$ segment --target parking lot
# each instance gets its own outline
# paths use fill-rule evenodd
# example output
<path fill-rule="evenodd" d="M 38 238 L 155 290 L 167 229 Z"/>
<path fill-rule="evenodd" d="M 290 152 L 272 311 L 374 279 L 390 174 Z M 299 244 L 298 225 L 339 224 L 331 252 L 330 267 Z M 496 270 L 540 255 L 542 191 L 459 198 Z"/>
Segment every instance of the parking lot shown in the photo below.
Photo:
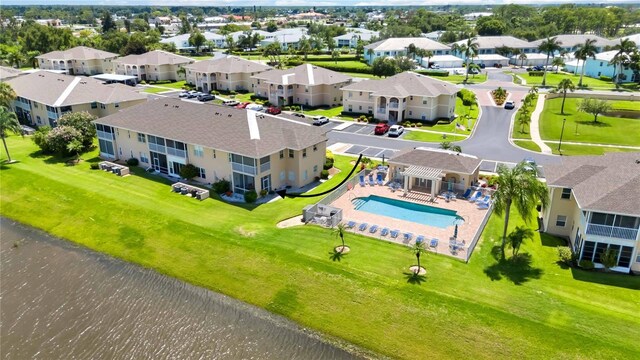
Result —
<path fill-rule="evenodd" d="M 369 124 L 363 124 L 355 123 L 341 130 L 342 132 L 363 135 L 374 135 L 374 133 L 375 125 Z M 398 137 L 398 138 L 402 138 L 407 133 L 405 132 Z M 383 136 L 388 137 L 386 134 Z"/>

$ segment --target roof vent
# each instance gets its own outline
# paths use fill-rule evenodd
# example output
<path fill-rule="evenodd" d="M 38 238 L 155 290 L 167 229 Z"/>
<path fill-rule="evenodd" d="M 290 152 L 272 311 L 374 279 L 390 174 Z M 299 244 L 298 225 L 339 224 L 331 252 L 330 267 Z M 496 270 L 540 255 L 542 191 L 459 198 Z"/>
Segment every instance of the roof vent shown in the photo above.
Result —
<path fill-rule="evenodd" d="M 232 117 L 232 114 L 228 114 L 228 117 Z"/>
<path fill-rule="evenodd" d="M 640 164 L 640 159 L 636 159 L 635 162 L 636 164 Z"/>
<path fill-rule="evenodd" d="M 167 107 L 169 105 L 165 103 L 164 106 Z"/>

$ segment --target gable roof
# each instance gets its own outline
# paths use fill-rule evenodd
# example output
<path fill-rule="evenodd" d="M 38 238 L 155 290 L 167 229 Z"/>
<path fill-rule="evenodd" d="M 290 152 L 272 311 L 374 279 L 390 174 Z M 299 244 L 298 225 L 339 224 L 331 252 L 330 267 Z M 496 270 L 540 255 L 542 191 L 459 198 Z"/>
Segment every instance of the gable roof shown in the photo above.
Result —
<path fill-rule="evenodd" d="M 323 129 L 306 123 L 244 109 L 239 109 L 209 104 L 201 104 L 169 98 L 163 98 L 125 109 L 95 121 L 97 123 L 134 131 L 219 150 L 256 158 L 272 154 L 285 149 L 300 150 L 327 140 Z"/>
<path fill-rule="evenodd" d="M 135 55 L 130 55 L 120 58 L 116 59 L 114 62 L 125 64 L 146 65 L 160 65 L 185 64 L 194 62 L 194 60 L 190 58 L 170 53 L 165 51 L 159 50 L 155 50 L 143 54 Z"/>
<path fill-rule="evenodd" d="M 0 66 L 0 79 L 1 81 L 5 81 L 8 79 L 21 75 L 26 74 L 21 71 L 21 70 L 10 67 Z"/>
<path fill-rule="evenodd" d="M 37 59 L 56 60 L 82 60 L 105 59 L 115 58 L 120 55 L 113 53 L 105 51 L 95 49 L 88 47 L 82 46 L 78 46 L 67 50 L 57 51 L 53 51 L 36 57 Z"/>
<path fill-rule="evenodd" d="M 446 150 L 419 147 L 414 149 L 407 149 L 399 151 L 389 159 L 389 162 L 403 165 L 412 166 L 412 165 L 439 169 L 446 171 L 468 174 L 474 173 L 481 163 L 481 159 L 474 156 L 468 155 Z"/>
<path fill-rule="evenodd" d="M 640 216 L 640 152 L 626 152 L 622 153 L 606 153 L 602 156 L 585 156 L 563 157 L 561 164 L 544 166 L 545 174 L 549 186 L 571 188 L 576 199 L 581 209 Z"/>
<path fill-rule="evenodd" d="M 393 96 L 404 97 L 412 95 L 434 97 L 445 94 L 450 95 L 457 93 L 461 88 L 453 84 L 430 77 L 412 72 L 403 72 L 387 78 L 378 80 L 371 79 L 365 80 L 351 84 L 342 88 L 343 91 L 364 91 L 371 92 L 375 96 Z"/>
<path fill-rule="evenodd" d="M 205 60 L 196 62 L 185 67 L 186 69 L 198 72 L 203 72 L 207 73 L 216 72 L 229 74 L 230 73 L 253 73 L 262 72 L 271 69 L 271 67 L 260 63 L 233 56 L 228 56 L 228 57 L 210 60 Z"/>
<path fill-rule="evenodd" d="M 375 51 L 393 51 L 404 50 L 409 47 L 410 44 L 414 44 L 418 48 L 429 50 L 450 50 L 450 47 L 446 45 L 424 37 L 415 37 L 411 38 L 390 38 L 370 44 L 364 47 L 366 49 L 372 49 Z"/>
<path fill-rule="evenodd" d="M 301 85 L 319 85 L 324 84 L 329 85 L 342 83 L 351 81 L 351 78 L 343 74 L 317 66 L 309 64 L 303 64 L 293 68 L 282 70 L 273 70 L 262 72 L 251 77 L 255 79 L 260 79 L 273 84 L 286 85 L 294 84 Z"/>
<path fill-rule="evenodd" d="M 7 80 L 18 96 L 26 98 L 36 102 L 52 106 L 65 106 L 97 102 L 105 104 L 111 103 L 147 99 L 146 95 L 140 94 L 128 86 L 120 84 L 105 84 L 95 79 L 83 76 L 74 76 L 46 71 L 39 71 Z"/>
<path fill-rule="evenodd" d="M 561 41 L 561 47 L 566 48 L 572 48 L 580 44 L 584 44 L 587 39 L 596 39 L 595 46 L 598 47 L 612 46 L 616 45 L 616 42 L 596 35 L 574 34 L 555 35 L 557 41 Z M 537 48 L 545 39 L 537 39 L 539 40 L 532 41 L 531 44 Z"/>
<path fill-rule="evenodd" d="M 521 39 L 516 38 L 512 36 L 477 36 L 476 41 L 478 45 L 478 49 L 493 49 L 505 46 L 512 48 L 522 49 L 525 48 L 533 48 L 538 46 L 531 43 Z M 456 44 L 461 45 L 466 44 L 468 39 L 464 39 L 456 42 L 451 45 Z"/>

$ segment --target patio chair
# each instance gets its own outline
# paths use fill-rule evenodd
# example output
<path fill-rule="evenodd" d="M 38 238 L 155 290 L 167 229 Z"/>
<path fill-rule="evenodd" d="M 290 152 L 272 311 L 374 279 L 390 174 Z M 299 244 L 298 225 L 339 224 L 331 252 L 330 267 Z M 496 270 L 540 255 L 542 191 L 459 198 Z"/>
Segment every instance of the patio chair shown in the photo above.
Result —
<path fill-rule="evenodd" d="M 413 239 L 413 234 L 411 233 L 404 233 L 404 241 L 407 242 L 411 241 L 412 237 Z"/>
<path fill-rule="evenodd" d="M 354 221 L 349 221 L 346 226 L 348 230 L 349 229 L 352 229 L 358 224 Z"/>
<path fill-rule="evenodd" d="M 477 208 L 483 210 L 488 209 L 490 206 L 490 201 L 487 202 L 477 203 Z"/>
<path fill-rule="evenodd" d="M 436 238 L 432 238 L 434 239 L 431 239 L 429 246 L 431 248 L 437 248 L 439 240 Z"/>
<path fill-rule="evenodd" d="M 377 176 L 377 184 L 381 186 L 384 185 L 382 173 L 378 173 Z"/>
<path fill-rule="evenodd" d="M 361 187 L 364 187 L 365 185 L 365 181 L 364 177 L 365 179 L 364 175 L 360 175 L 359 179 L 359 183 Z"/>
<path fill-rule="evenodd" d="M 381 236 L 387 236 L 389 233 L 389 229 L 385 227 L 385 228 L 382 229 L 380 233 Z"/>
<path fill-rule="evenodd" d="M 368 184 L 371 186 L 375 186 L 375 181 L 373 177 L 373 174 L 370 174 L 368 178 Z"/>
<path fill-rule="evenodd" d="M 416 241 L 416 243 L 423 243 L 425 239 L 426 238 L 422 235 L 418 235 L 420 236 L 417 236 Z"/>
<path fill-rule="evenodd" d="M 474 202 L 481 196 L 481 192 L 480 191 L 476 191 L 468 200 L 470 201 L 468 202 Z"/>
<path fill-rule="evenodd" d="M 362 223 L 361 225 L 360 223 L 359 230 L 361 231 L 365 231 L 367 229 L 368 225 L 367 223 Z"/>
<path fill-rule="evenodd" d="M 490 195 L 485 195 L 484 197 L 476 200 L 477 205 L 478 204 L 483 203 L 487 203 L 490 199 L 491 198 Z"/>
<path fill-rule="evenodd" d="M 378 226 L 374 224 L 370 227 L 369 231 L 371 234 L 375 234 L 378 229 Z"/>
<path fill-rule="evenodd" d="M 396 238 L 397 238 L 400 232 L 400 231 L 396 229 L 397 230 L 394 230 L 390 231 L 391 237 L 395 239 Z"/>
<path fill-rule="evenodd" d="M 462 196 L 463 199 L 468 199 L 471 193 L 472 189 L 470 188 L 468 188 Z"/>

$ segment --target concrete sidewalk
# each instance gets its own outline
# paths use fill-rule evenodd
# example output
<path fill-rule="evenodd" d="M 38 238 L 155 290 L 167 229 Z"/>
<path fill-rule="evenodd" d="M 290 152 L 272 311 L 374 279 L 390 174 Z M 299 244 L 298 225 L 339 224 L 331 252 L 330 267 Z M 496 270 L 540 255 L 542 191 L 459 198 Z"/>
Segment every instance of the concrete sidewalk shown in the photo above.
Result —
<path fill-rule="evenodd" d="M 547 96 L 543 94 L 539 94 L 538 97 L 535 109 L 531 115 L 530 130 L 531 140 L 540 147 L 542 154 L 552 154 L 551 148 L 545 144 L 542 140 L 540 136 L 539 128 L 539 124 L 540 116 L 543 110 L 546 97 Z"/>

